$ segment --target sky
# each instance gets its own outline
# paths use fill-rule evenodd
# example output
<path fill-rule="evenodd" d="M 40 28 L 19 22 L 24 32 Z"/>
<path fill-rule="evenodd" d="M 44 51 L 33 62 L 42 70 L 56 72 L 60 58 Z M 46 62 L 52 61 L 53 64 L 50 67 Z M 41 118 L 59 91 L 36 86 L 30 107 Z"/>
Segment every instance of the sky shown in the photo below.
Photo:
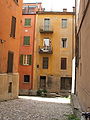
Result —
<path fill-rule="evenodd" d="M 24 3 L 27 3 L 31 2 L 29 3 L 38 2 L 42 2 L 43 8 L 45 8 L 46 11 L 61 11 L 64 9 L 62 8 L 67 8 L 68 11 L 72 11 L 72 7 L 75 6 L 75 0 L 23 0 Z"/>

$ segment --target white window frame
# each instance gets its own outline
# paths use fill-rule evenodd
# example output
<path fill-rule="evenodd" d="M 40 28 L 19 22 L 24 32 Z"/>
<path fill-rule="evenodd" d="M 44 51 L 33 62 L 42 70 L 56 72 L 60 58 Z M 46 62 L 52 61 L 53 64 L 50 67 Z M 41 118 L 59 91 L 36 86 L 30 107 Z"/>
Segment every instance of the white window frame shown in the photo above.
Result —
<path fill-rule="evenodd" d="M 29 60 L 28 55 L 23 55 L 23 65 L 29 65 Z"/>
<path fill-rule="evenodd" d="M 61 21 L 62 19 L 61 25 L 62 23 L 62 28 L 67 28 L 68 20 L 67 18 L 62 18 Z M 63 21 L 66 20 L 66 22 Z"/>
<path fill-rule="evenodd" d="M 62 37 L 61 40 L 61 48 L 65 48 L 69 47 L 68 46 L 68 39 L 66 37 Z M 63 39 L 66 39 L 66 46 L 64 47 L 63 46 Z"/>

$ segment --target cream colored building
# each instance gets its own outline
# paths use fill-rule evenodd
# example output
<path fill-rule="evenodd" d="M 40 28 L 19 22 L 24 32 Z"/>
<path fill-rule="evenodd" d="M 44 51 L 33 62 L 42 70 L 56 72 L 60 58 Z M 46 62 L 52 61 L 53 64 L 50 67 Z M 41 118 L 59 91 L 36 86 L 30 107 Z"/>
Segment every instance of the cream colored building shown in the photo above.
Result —
<path fill-rule="evenodd" d="M 79 101 L 80 107 L 81 105 L 81 110 L 87 112 L 85 111 L 89 111 L 90 113 L 90 62 L 89 64 L 90 60 L 90 0 L 76 0 L 76 16 L 77 14 L 76 19 L 77 17 L 76 22 L 77 31 L 76 46 L 76 95 Z"/>
<path fill-rule="evenodd" d="M 72 56 L 73 52 L 74 36 L 74 12 L 67 12 L 66 8 L 65 10 L 64 8 L 63 12 L 38 12 L 36 16 L 36 33 L 35 38 L 34 57 L 34 65 L 33 84 L 33 89 L 36 90 L 41 89 L 45 89 L 49 92 L 54 92 L 58 93 L 63 92 L 70 92 L 71 88 L 72 80 Z"/>

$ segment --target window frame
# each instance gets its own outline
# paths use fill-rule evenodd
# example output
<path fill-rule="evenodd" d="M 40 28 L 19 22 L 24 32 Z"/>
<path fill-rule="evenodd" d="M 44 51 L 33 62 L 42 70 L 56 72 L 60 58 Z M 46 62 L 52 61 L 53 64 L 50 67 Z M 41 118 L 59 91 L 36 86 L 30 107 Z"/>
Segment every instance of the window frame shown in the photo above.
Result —
<path fill-rule="evenodd" d="M 30 27 L 31 25 L 31 18 L 25 18 L 24 23 L 24 27 Z M 30 20 L 30 24 L 28 25 L 26 25 L 26 20 Z"/>
<path fill-rule="evenodd" d="M 68 44 L 67 46 L 67 38 L 61 38 L 61 48 L 67 48 Z M 64 40 L 66 43 L 64 45 Z"/>
<path fill-rule="evenodd" d="M 68 23 L 68 19 L 66 18 L 61 19 L 62 23 L 61 21 L 62 28 L 67 28 Z M 64 21 L 65 19 L 66 21 L 67 22 Z"/>
<path fill-rule="evenodd" d="M 23 45 L 26 46 L 30 46 L 30 42 L 30 36 L 24 36 L 23 40 L 24 38 Z M 29 44 L 26 44 L 25 43 L 25 37 L 28 37 L 29 39 L 28 43 L 29 43 Z"/>
<path fill-rule="evenodd" d="M 30 75 L 26 74 L 23 76 L 23 82 L 25 83 L 30 83 L 30 77 L 31 79 Z M 27 82 L 25 80 L 25 76 L 28 76 L 29 77 L 29 81 Z"/>
<path fill-rule="evenodd" d="M 71 90 L 72 81 L 72 77 L 61 77 L 61 84 L 60 89 L 63 90 Z M 70 83 L 68 89 L 67 88 L 67 83 Z"/>
<path fill-rule="evenodd" d="M 49 65 L 49 57 L 43 57 L 42 64 L 42 68 L 44 69 L 48 69 Z M 47 61 L 44 60 L 47 59 Z M 46 66 L 46 64 L 47 64 L 47 65 Z"/>
<path fill-rule="evenodd" d="M 67 58 L 63 57 L 61 59 L 61 70 L 67 70 Z M 64 62 L 64 60 L 65 60 L 65 61 Z M 63 66 L 63 64 L 64 64 L 64 65 Z"/>
<path fill-rule="evenodd" d="M 11 37 L 15 38 L 16 36 L 16 17 L 12 16 L 11 24 L 11 28 L 10 37 Z"/>

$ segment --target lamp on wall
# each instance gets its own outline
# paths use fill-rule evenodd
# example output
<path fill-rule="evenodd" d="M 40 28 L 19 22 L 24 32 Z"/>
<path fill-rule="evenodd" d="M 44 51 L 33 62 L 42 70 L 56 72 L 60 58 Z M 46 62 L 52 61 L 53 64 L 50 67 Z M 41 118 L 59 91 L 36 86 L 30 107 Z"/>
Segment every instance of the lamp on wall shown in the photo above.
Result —
<path fill-rule="evenodd" d="M 2 43 L 7 42 L 4 40 L 0 39 L 1 44 Z"/>

